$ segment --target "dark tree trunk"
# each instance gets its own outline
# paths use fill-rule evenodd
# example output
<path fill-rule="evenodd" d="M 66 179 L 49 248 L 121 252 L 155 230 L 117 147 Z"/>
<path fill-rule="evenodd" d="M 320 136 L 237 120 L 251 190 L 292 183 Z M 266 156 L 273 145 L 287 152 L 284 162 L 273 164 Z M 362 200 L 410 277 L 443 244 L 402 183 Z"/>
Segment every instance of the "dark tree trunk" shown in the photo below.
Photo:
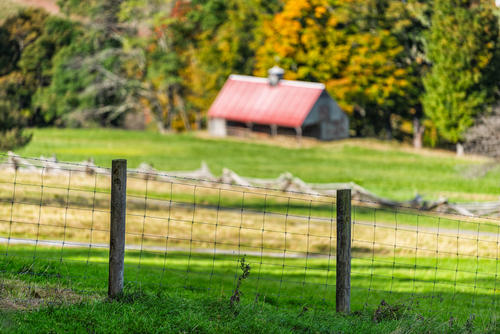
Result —
<path fill-rule="evenodd" d="M 386 115 L 385 120 L 386 138 L 389 142 L 390 141 L 393 139 L 392 129 L 393 130 L 390 118 L 390 113 L 385 113 Z"/>
<path fill-rule="evenodd" d="M 182 95 L 180 87 L 176 87 L 175 91 L 174 89 L 174 94 L 176 95 L 177 101 L 179 108 L 180 115 L 183 121 L 185 129 L 188 131 L 192 131 L 192 129 L 188 116 L 184 99 Z"/>
<path fill-rule="evenodd" d="M 202 128 L 202 118 L 201 111 L 198 110 L 196 113 L 196 130 L 201 130 Z"/>

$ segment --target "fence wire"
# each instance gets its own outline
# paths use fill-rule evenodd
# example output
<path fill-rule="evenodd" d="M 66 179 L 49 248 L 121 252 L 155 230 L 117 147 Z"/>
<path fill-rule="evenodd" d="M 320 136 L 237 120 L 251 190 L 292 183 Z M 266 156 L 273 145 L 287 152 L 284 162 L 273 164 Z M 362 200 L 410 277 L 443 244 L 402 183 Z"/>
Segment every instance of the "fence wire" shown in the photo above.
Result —
<path fill-rule="evenodd" d="M 250 275 L 241 283 L 242 303 L 263 303 L 284 309 L 302 309 L 306 307 L 335 308 L 336 282 L 336 199 L 332 196 L 290 193 L 273 190 L 174 178 L 168 180 L 158 179 L 153 174 L 133 172 L 128 175 L 125 269 L 125 285 L 129 288 L 170 291 L 184 294 L 188 299 L 203 296 L 230 299 L 236 292 L 242 258 L 251 266 Z M 353 310 L 388 305 L 445 318 L 496 318 L 498 299 L 499 224 L 492 220 L 453 216 L 400 208 L 381 207 L 373 203 L 352 201 L 352 239 L 351 304 Z M 108 274 L 110 207 L 110 177 L 107 169 L 91 173 L 81 166 L 68 164 L 63 169 L 40 167 L 39 173 L 24 173 L 22 168 L 0 173 L 0 208 L 1 302 L 32 306 L 46 302 L 71 301 L 104 296 L 107 292 Z"/>

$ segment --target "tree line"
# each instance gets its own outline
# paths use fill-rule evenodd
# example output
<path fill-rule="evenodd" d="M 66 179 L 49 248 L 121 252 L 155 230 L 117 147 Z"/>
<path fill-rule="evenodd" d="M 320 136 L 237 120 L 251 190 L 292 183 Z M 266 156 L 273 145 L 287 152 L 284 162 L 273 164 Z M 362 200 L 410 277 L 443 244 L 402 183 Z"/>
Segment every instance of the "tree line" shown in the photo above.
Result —
<path fill-rule="evenodd" d="M 31 138 L 23 132 L 23 126 L 123 126 L 127 115 L 138 113 L 158 127 L 158 131 L 189 130 L 203 126 L 206 112 L 230 73 L 265 76 L 268 68 L 278 65 L 286 70 L 285 79 L 321 82 L 351 118 L 351 136 L 384 138 L 412 142 L 415 147 L 456 144 L 464 141 L 476 119 L 484 120 L 498 101 L 498 82 L 500 77 L 499 28 L 498 11 L 493 1 L 476 0 L 158 0 L 58 0 L 63 15 L 52 16 L 40 9 L 28 8 L 5 20 L 0 27 L 0 150 L 25 145 Z"/>

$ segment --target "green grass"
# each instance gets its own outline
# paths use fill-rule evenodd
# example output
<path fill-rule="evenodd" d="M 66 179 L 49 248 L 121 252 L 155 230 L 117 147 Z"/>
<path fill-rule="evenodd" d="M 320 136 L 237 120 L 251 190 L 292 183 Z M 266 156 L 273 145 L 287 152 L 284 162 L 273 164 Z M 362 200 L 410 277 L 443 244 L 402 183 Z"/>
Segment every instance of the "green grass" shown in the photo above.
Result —
<path fill-rule="evenodd" d="M 400 257 L 386 258 L 354 258 L 352 263 L 351 288 L 352 310 L 374 309 L 383 300 L 391 304 L 417 297 L 412 314 L 424 314 L 444 322 L 452 315 L 463 323 L 473 314 L 482 326 L 497 315 L 498 294 L 496 289 L 500 282 L 495 259 L 460 258 Z M 3 271 L 1 297 L 9 299 L 35 299 L 58 300 L 53 293 L 54 288 L 71 290 L 77 294 L 104 295 L 107 290 L 108 251 L 100 249 L 37 247 L 36 253 L 34 247 L 11 245 L 8 251 L 9 256 L 1 258 L 0 267 Z M 152 292 L 178 293 L 182 297 L 195 300 L 206 298 L 220 298 L 228 300 L 234 289 L 236 278 L 242 273 L 238 266 L 238 254 L 230 255 L 192 254 L 170 251 L 167 256 L 164 252 L 126 251 L 125 283 L 127 287 Z M 308 259 L 292 258 L 287 259 L 246 256 L 252 268 L 250 275 L 242 284 L 243 294 L 242 305 L 254 304 L 257 293 L 259 302 L 269 307 L 293 310 L 300 310 L 305 306 L 330 311 L 335 310 L 335 261 L 324 258 L 312 258 Z M 6 246 L 2 244 L 2 252 L 6 253 Z"/>
<path fill-rule="evenodd" d="M 469 201 L 474 198 L 495 200 L 500 192 L 499 181 L 500 171 L 496 170 L 479 179 L 469 179 L 463 176 L 463 170 L 477 163 L 447 155 L 440 156 L 413 153 L 401 150 L 397 144 L 385 144 L 369 145 L 374 141 L 364 143 L 347 141 L 321 144 L 311 148 L 288 148 L 274 145 L 232 140 L 202 139 L 192 134 L 172 135 L 162 136 L 154 133 L 104 129 L 34 129 L 34 140 L 26 147 L 15 153 L 29 157 L 49 156 L 55 153 L 61 161 L 81 161 L 93 156 L 97 165 L 110 166 L 112 158 L 127 158 L 129 167 L 136 167 L 142 162 L 146 162 L 158 169 L 166 171 L 179 170 L 193 170 L 199 167 L 202 161 L 206 161 L 215 174 L 220 174 L 222 168 L 226 167 L 244 176 L 261 177 L 276 177 L 286 171 L 307 181 L 317 183 L 354 181 L 373 192 L 394 199 L 410 199 L 418 192 L 431 200 L 443 195 L 454 201 Z"/>
<path fill-rule="evenodd" d="M 213 298 L 189 299 L 175 293 L 149 293 L 141 291 L 132 291 L 122 296 L 118 302 L 110 302 L 102 300 L 74 304 L 52 305 L 31 311 L 0 312 L 0 330 L 4 333 L 222 333 L 385 333 L 498 333 L 499 328 L 494 321 L 480 327 L 472 320 L 465 324 L 443 322 L 433 317 L 424 317 L 400 310 L 395 313 L 387 313 L 374 321 L 374 315 L 369 310 L 346 316 L 312 307 L 296 311 L 278 310 L 262 302 L 234 306 L 230 306 L 227 298 Z"/>
<path fill-rule="evenodd" d="M 335 305 L 335 261 L 324 258 L 275 258 L 255 256 L 246 257 L 252 266 L 250 277 L 243 282 L 243 299 L 238 312 L 226 306 L 240 272 L 237 266 L 238 255 L 189 254 L 185 252 L 156 252 L 126 251 L 125 285 L 130 289 L 160 296 L 143 298 L 131 303 L 111 304 L 101 301 L 107 289 L 108 251 L 101 248 L 39 247 L 0 244 L 0 261 L 1 297 L 9 299 L 28 299 L 69 300 L 65 305 L 43 308 L 38 312 L 16 312 L 3 315 L 4 327 L 15 332 L 46 332 L 49 327 L 62 326 L 60 331 L 103 332 L 119 323 L 123 332 L 325 332 L 390 332 L 464 332 L 464 325 L 472 314 L 476 317 L 474 326 L 485 330 L 496 315 L 498 276 L 496 237 L 482 235 L 478 241 L 471 232 L 498 233 L 498 225 L 493 221 L 471 220 L 452 216 L 419 214 L 356 206 L 353 210 L 353 227 L 352 308 L 363 312 L 357 318 L 332 316 Z M 217 175 L 224 166 L 244 176 L 275 177 L 286 170 L 308 182 L 322 183 L 355 181 L 373 192 L 395 199 L 409 199 L 417 191 L 432 199 L 444 194 L 454 200 L 491 199 L 498 195 L 498 170 L 481 179 L 466 179 L 460 172 L 475 163 L 447 155 L 418 154 L 403 150 L 396 144 L 353 141 L 321 144 L 311 148 L 290 148 L 245 141 L 204 139 L 191 134 L 161 136 L 153 133 L 103 129 L 80 130 L 70 129 L 35 129 L 33 142 L 15 153 L 29 157 L 49 156 L 55 152 L 61 161 L 81 161 L 93 156 L 97 165 L 109 166 L 113 158 L 126 158 L 130 168 L 146 162 L 163 171 L 196 169 L 204 159 Z M 265 228 L 279 232 L 266 234 L 266 248 L 279 241 L 283 231 L 283 215 L 289 215 L 288 233 L 304 228 L 308 215 L 330 218 L 335 210 L 333 198 L 296 198 L 281 198 L 282 193 L 268 192 L 242 195 L 229 190 L 199 187 L 195 197 L 192 186 L 176 185 L 171 191 L 168 183 L 148 181 L 148 198 L 160 198 L 167 204 L 171 199 L 185 204 L 171 209 L 177 218 L 186 221 L 170 231 L 171 247 L 190 245 L 189 240 L 174 240 L 183 229 L 200 229 L 197 236 L 214 245 L 212 226 L 216 215 L 219 232 L 216 242 L 234 244 L 237 236 L 229 227 L 243 223 L 259 224 L 264 219 L 258 215 L 266 211 Z M 50 185 L 60 186 L 56 177 L 44 178 L 43 205 L 53 205 L 50 211 L 33 211 L 28 204 L 39 204 L 41 192 L 38 178 L 21 174 L 16 187 L 16 201 L 26 204 L 9 205 L 13 192 L 10 175 L 5 174 L 0 192 L 2 214 L 31 224 L 11 224 L 5 219 L 2 236 L 29 237 L 36 234 L 37 238 L 80 241 L 89 237 L 86 233 L 76 234 L 73 225 L 88 228 L 87 224 L 104 224 L 105 217 L 90 217 L 90 208 L 106 210 L 110 196 L 101 193 L 96 203 L 89 192 L 76 191 L 66 194 L 65 189 L 51 189 Z M 148 205 L 147 216 L 164 218 L 160 221 L 148 220 L 145 231 L 141 229 L 145 209 L 142 203 L 129 203 L 128 210 L 138 217 L 130 217 L 127 228 L 137 234 L 144 233 L 158 237 L 141 239 L 146 245 L 163 246 L 165 217 L 171 213 L 167 207 Z M 411 297 L 421 296 L 406 317 L 375 326 L 370 315 L 383 299 L 391 305 Z M 304 230 L 307 236 L 286 247 L 310 251 L 309 245 L 322 247 L 329 234 L 325 226 L 316 224 L 313 233 L 322 233 L 321 240 Z M 109 179 L 104 178 L 94 185 L 94 178 L 74 178 L 70 184 L 77 189 L 109 191 Z M 413 225 L 442 228 L 441 234 L 405 232 L 401 225 Z M 128 191 L 130 195 L 145 196 L 146 181 L 129 179 Z M 87 209 L 67 221 L 65 206 Z M 203 210 L 203 205 L 222 206 L 238 210 L 226 211 Z M 165 323 L 164 318 L 181 308 L 185 314 Z M 446 324 L 451 314 L 459 319 L 459 327 L 450 327 Z M 317 311 L 297 316 L 305 306 Z M 213 319 L 213 312 L 221 314 L 221 321 Z M 64 295 L 65 288 L 79 298 Z M 376 230 L 363 222 L 379 224 Z M 380 223 L 390 224 L 389 230 L 380 227 Z M 155 304 L 163 311 L 151 311 Z M 63 321 L 64 314 L 74 321 Z M 57 236 L 41 234 L 58 232 Z M 190 209 L 196 203 L 197 211 Z M 449 258 L 441 257 L 447 251 Z"/>

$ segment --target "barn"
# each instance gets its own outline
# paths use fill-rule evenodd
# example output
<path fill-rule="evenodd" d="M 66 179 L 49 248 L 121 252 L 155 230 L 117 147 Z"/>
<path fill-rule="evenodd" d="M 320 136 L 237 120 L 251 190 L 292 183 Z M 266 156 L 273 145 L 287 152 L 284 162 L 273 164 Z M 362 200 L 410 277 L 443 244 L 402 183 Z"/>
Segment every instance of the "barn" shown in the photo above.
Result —
<path fill-rule="evenodd" d="M 340 108 L 332 97 L 327 93 L 323 84 L 307 82 L 282 80 L 284 70 L 276 66 L 268 71 L 268 78 L 263 78 L 231 74 L 208 111 L 208 123 L 209 133 L 216 137 L 226 137 L 227 135 L 246 136 L 256 132 L 268 134 L 272 136 L 281 135 L 292 135 L 298 138 L 311 137 L 324 141 L 328 141 L 346 138 L 349 136 L 349 118 Z"/>

